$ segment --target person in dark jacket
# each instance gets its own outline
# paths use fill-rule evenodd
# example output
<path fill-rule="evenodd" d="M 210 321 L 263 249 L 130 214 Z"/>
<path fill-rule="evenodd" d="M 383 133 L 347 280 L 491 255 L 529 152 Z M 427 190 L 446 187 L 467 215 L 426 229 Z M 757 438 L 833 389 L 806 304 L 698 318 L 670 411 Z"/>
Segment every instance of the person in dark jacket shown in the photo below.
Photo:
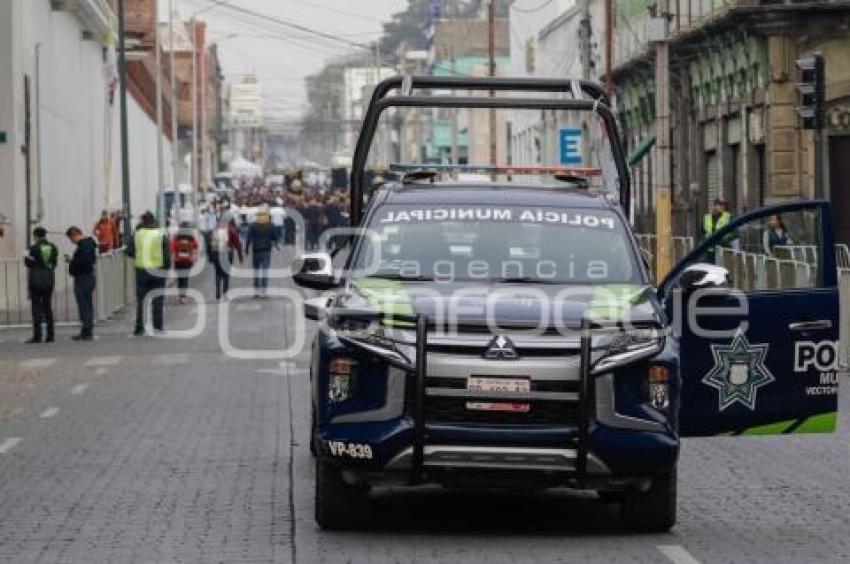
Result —
<path fill-rule="evenodd" d="M 50 343 L 54 342 L 54 320 L 52 308 L 52 298 L 55 282 L 55 271 L 58 261 L 58 251 L 56 246 L 47 240 L 47 231 L 42 227 L 36 227 L 33 232 L 35 242 L 30 248 L 24 259 L 28 272 L 28 288 L 31 300 L 33 331 L 33 336 L 27 343 L 42 343 L 42 323 L 46 326 L 45 342 Z"/>
<path fill-rule="evenodd" d="M 250 225 L 246 239 L 245 254 L 251 254 L 254 272 L 255 298 L 265 297 L 268 285 L 268 270 L 270 266 L 272 249 L 278 248 L 278 243 L 273 225 L 271 223 L 269 214 L 267 209 L 263 209 L 257 215 L 256 221 Z"/>
<path fill-rule="evenodd" d="M 69 262 L 69 274 L 74 280 L 74 292 L 78 308 L 81 325 L 81 332 L 72 339 L 76 341 L 89 341 L 93 339 L 94 312 L 94 292 L 96 284 L 95 269 L 98 249 L 95 241 L 92 237 L 84 236 L 80 228 L 73 226 L 67 230 L 66 236 L 77 247 L 71 259 L 66 258 Z"/>

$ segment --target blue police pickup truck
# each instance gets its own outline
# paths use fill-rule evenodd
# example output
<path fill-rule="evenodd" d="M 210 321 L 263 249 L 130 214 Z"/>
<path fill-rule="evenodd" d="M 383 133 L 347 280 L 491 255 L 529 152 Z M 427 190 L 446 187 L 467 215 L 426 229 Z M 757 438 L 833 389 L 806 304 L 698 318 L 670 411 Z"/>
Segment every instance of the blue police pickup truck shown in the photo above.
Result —
<path fill-rule="evenodd" d="M 335 247 L 347 249 L 341 269 L 329 252 L 303 255 L 295 282 L 323 293 L 305 302 L 305 316 L 321 324 L 311 350 L 312 413 L 311 446 L 316 458 L 316 520 L 327 529 L 364 527 L 369 521 L 371 487 L 437 484 L 463 488 L 542 490 L 561 487 L 594 491 L 621 504 L 622 525 L 631 530 L 664 531 L 676 524 L 677 461 L 681 437 L 832 432 L 835 428 L 837 403 L 836 350 L 838 303 L 835 256 L 829 205 L 821 201 L 795 202 L 740 216 L 685 255 L 664 280 L 654 286 L 647 261 L 628 223 L 628 174 L 613 117 L 599 87 L 581 81 L 418 78 L 390 79 L 376 89 L 355 154 L 352 173 L 352 232 Z M 546 109 L 589 112 L 599 117 L 608 136 L 613 175 L 587 167 L 481 167 L 487 181 L 440 180 L 442 167 L 399 167 L 398 180 L 367 187 L 362 180 L 366 156 L 382 111 L 395 107 Z M 569 98 L 418 96 L 413 91 L 428 88 L 571 93 Z M 768 246 L 764 233 L 779 216 L 793 233 L 793 244 Z M 534 172 L 551 177 L 543 182 L 516 181 Z M 612 181 L 618 191 L 597 189 Z"/>

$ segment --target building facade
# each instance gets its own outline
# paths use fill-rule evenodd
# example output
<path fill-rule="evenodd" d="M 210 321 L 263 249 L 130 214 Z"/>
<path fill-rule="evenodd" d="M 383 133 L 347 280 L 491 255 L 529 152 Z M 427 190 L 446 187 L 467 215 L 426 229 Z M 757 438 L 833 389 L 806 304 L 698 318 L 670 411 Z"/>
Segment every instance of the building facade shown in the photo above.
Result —
<path fill-rule="evenodd" d="M 374 88 L 379 82 L 396 74 L 395 69 L 390 67 L 378 66 L 368 67 L 359 66 L 345 68 L 343 74 L 341 101 L 341 119 L 345 125 L 343 137 L 342 153 L 346 155 L 353 155 L 355 146 L 358 138 L 361 124 L 370 100 Z M 378 128 L 373 146 L 373 153 L 371 157 L 374 164 L 385 167 L 390 159 L 390 135 L 386 128 Z"/>
<path fill-rule="evenodd" d="M 241 82 L 229 85 L 229 117 L 228 122 L 230 141 L 231 160 L 246 159 L 254 163 L 262 163 L 264 154 L 264 132 L 263 98 L 262 87 L 254 75 L 246 75 Z"/>
<path fill-rule="evenodd" d="M 614 68 L 618 106 L 630 149 L 638 150 L 634 176 L 637 226 L 650 230 L 654 222 L 653 152 L 649 149 L 654 133 L 656 83 L 649 34 L 658 17 L 669 22 L 673 154 L 674 228 L 676 235 L 698 234 L 700 219 L 717 196 L 726 199 L 737 214 L 762 205 L 815 196 L 813 134 L 801 128 L 794 108 L 797 103 L 795 60 L 820 52 L 826 60 L 828 119 L 828 137 L 823 164 L 828 182 L 825 195 L 834 203 L 839 240 L 850 242 L 850 187 L 846 168 L 850 155 L 850 121 L 846 118 L 850 92 L 850 33 L 850 2 L 799 1 L 779 3 L 766 0 L 725 0 L 717 3 L 670 0 L 668 14 L 656 14 L 655 3 L 648 0 L 618 0 L 615 5 Z"/>
<path fill-rule="evenodd" d="M 116 17 L 106 0 L 8 0 L 0 3 L 0 90 L 0 208 L 0 257 L 19 257 L 33 226 L 43 224 L 64 247 L 64 230 L 73 223 L 88 231 L 104 209 L 116 211 L 122 208 L 120 134 L 117 69 L 115 51 Z M 136 66 L 128 78 L 128 113 L 130 144 L 131 214 L 155 208 L 157 191 L 156 158 L 158 131 L 150 113 L 150 100 L 155 100 L 144 65 Z M 163 141 L 167 152 L 170 146 L 167 138 Z"/>
<path fill-rule="evenodd" d="M 485 13 L 477 17 L 434 17 L 431 22 L 429 57 L 430 74 L 437 76 L 473 76 L 484 77 L 490 75 L 489 60 L 489 22 Z M 449 164 L 489 164 L 491 139 L 489 111 L 478 109 L 442 109 L 431 111 L 427 117 L 430 122 L 431 131 L 425 151 L 426 162 Z M 508 18 L 496 17 L 494 29 L 495 76 L 507 76 L 510 71 L 510 52 Z M 495 116 L 496 127 L 495 138 L 497 163 L 508 163 L 510 151 L 508 111 L 498 111 Z M 478 96 L 486 96 L 487 92 L 468 92 Z"/>

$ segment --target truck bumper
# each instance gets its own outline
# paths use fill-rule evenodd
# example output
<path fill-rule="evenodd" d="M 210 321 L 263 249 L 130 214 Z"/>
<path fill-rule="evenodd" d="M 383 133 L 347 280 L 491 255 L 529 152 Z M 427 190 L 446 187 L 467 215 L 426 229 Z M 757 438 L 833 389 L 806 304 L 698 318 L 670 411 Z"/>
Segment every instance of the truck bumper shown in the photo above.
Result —
<path fill-rule="evenodd" d="M 483 473 L 497 473 L 503 478 L 512 474 L 523 480 L 545 477 L 547 485 L 563 485 L 594 488 L 610 486 L 615 489 L 666 472 L 675 466 L 678 456 L 679 444 L 675 437 L 667 433 L 610 428 L 599 424 L 591 425 L 588 434 L 586 463 L 582 469 L 578 463 L 578 449 L 567 446 L 573 444 L 577 432 L 575 428 L 550 426 L 497 428 L 484 426 L 428 424 L 425 431 L 429 441 L 422 448 L 421 475 L 416 477 L 417 464 L 414 445 L 415 427 L 412 417 L 404 417 L 398 420 L 378 423 L 354 423 L 329 426 L 320 434 L 318 455 L 328 462 L 345 469 L 374 485 L 407 483 L 442 482 L 465 471 Z M 328 447 L 336 444 L 369 446 L 371 458 L 351 457 L 347 448 L 342 451 Z"/>

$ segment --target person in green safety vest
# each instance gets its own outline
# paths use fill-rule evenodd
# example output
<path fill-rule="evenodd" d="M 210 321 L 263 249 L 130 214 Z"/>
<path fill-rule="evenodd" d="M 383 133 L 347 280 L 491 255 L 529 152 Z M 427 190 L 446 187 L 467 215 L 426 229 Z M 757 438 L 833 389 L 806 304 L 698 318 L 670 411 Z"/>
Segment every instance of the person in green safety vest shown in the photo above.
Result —
<path fill-rule="evenodd" d="M 152 323 L 154 330 L 158 332 L 164 330 L 164 290 L 166 282 L 167 273 L 170 267 L 170 257 L 168 236 L 158 226 L 154 215 L 148 211 L 141 217 L 141 222 L 132 238 L 128 247 L 128 255 L 134 258 L 136 270 L 136 293 L 137 301 L 136 322 L 134 336 L 145 336 L 145 313 L 147 302 L 151 301 L 152 311 Z M 153 296 L 149 299 L 151 292 Z"/>
<path fill-rule="evenodd" d="M 712 211 L 704 215 L 702 228 L 704 237 L 708 238 L 731 221 L 731 215 L 728 210 L 728 203 L 722 198 L 718 198 L 714 200 Z"/>
<path fill-rule="evenodd" d="M 33 330 L 33 337 L 26 343 L 42 343 L 42 323 L 46 329 L 45 342 L 50 343 L 54 342 L 54 319 L 52 307 L 52 299 L 55 281 L 55 270 L 57 266 L 59 254 L 56 246 L 47 239 L 47 231 L 42 227 L 36 227 L 33 232 L 35 241 L 24 258 L 25 264 L 28 269 L 28 288 L 31 301 Z"/>
<path fill-rule="evenodd" d="M 728 203 L 721 196 L 714 200 L 713 207 L 710 213 L 705 214 L 703 220 L 702 231 L 703 239 L 710 237 L 730 223 L 732 216 L 728 209 Z M 735 234 L 731 234 L 722 238 L 717 245 L 732 247 L 736 239 Z M 713 259 L 715 254 L 715 249 L 713 247 L 707 251 L 709 259 Z"/>

